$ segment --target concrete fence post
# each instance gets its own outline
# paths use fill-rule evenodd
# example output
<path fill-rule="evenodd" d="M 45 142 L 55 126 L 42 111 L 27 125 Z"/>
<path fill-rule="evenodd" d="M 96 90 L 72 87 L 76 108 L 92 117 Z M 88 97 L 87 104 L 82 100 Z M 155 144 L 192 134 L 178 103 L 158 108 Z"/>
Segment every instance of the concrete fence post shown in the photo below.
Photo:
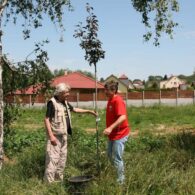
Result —
<path fill-rule="evenodd" d="M 161 90 L 159 90 L 159 105 L 161 105 Z"/>
<path fill-rule="evenodd" d="M 177 87 L 176 94 L 176 106 L 178 106 L 178 98 L 179 96 L 178 89 Z"/>
<path fill-rule="evenodd" d="M 144 102 L 145 96 L 144 89 L 142 92 L 142 106 L 144 106 Z"/>
<path fill-rule="evenodd" d="M 29 109 L 31 107 L 32 97 L 30 93 L 29 98 Z"/>
<path fill-rule="evenodd" d="M 79 92 L 76 93 L 77 103 L 77 107 L 79 107 Z"/>
<path fill-rule="evenodd" d="M 195 90 L 193 90 L 193 104 L 195 104 Z"/>
<path fill-rule="evenodd" d="M 95 110 L 95 93 L 93 93 L 93 107 Z"/>

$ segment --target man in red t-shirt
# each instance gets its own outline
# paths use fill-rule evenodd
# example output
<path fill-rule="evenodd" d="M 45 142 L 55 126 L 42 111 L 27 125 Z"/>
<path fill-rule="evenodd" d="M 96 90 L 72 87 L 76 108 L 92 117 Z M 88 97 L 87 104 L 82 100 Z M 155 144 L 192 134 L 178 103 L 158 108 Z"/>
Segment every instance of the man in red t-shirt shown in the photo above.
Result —
<path fill-rule="evenodd" d="M 122 98 L 118 95 L 117 96 L 118 84 L 119 83 L 112 81 L 105 83 L 105 93 L 108 98 L 108 100 L 106 112 L 106 128 L 103 132 L 104 134 L 108 136 L 108 146 L 107 153 L 108 151 L 108 156 L 111 162 L 116 167 L 117 173 L 117 177 L 118 175 L 117 181 L 121 184 L 123 183 L 125 178 L 124 173 L 124 165 L 122 157 L 124 150 L 124 145 L 128 138 L 128 137 L 130 130 L 127 117 L 126 108 L 125 104 Z"/>

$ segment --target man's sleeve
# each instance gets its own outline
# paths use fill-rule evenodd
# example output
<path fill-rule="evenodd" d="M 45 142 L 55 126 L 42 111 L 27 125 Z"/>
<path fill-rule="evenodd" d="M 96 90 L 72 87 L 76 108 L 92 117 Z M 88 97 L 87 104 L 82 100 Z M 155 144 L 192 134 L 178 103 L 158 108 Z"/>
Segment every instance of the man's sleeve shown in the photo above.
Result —
<path fill-rule="evenodd" d="M 47 106 L 46 117 L 51 119 L 52 118 L 54 117 L 55 113 L 54 107 L 52 101 L 49 101 L 47 104 Z"/>
<path fill-rule="evenodd" d="M 73 111 L 74 108 L 69 102 L 67 103 L 70 110 L 71 111 Z"/>

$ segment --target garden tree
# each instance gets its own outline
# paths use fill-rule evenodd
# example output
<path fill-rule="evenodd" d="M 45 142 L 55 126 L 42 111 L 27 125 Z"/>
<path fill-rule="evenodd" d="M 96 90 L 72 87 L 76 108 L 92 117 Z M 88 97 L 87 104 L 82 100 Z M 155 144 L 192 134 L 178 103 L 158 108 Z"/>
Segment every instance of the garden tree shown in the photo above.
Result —
<path fill-rule="evenodd" d="M 159 75 L 155 76 L 150 75 L 148 78 L 148 81 L 159 81 L 163 80 L 163 77 Z"/>
<path fill-rule="evenodd" d="M 138 82 L 142 83 L 143 82 L 139 79 L 135 79 L 134 78 L 133 83 Z"/>
<path fill-rule="evenodd" d="M 168 80 L 168 76 L 165 74 L 163 78 L 163 80 Z"/>
<path fill-rule="evenodd" d="M 34 60 L 26 60 L 22 62 L 16 63 L 14 67 L 13 66 L 6 57 L 6 56 L 3 57 L 4 61 L 5 61 L 3 65 L 3 79 L 2 77 L 3 83 L 3 93 L 5 97 L 9 94 L 15 92 L 13 91 L 19 90 L 24 91 L 25 88 L 33 85 L 34 88 L 36 88 L 35 84 L 36 85 L 40 85 L 41 82 L 42 86 L 42 90 L 49 87 L 50 81 L 51 80 L 53 76 L 46 63 L 48 59 L 47 54 L 47 52 L 43 51 L 40 46 L 41 44 L 43 47 L 43 43 L 37 43 L 35 46 L 35 52 L 34 50 L 35 56 L 36 56 Z M 12 66 L 12 69 L 10 69 L 10 66 Z M 6 99 L 4 99 L 4 102 L 6 102 Z M 6 64 L 10 64 L 9 66 Z"/>
<path fill-rule="evenodd" d="M 155 75 L 155 80 L 158 81 L 162 81 L 163 79 L 163 77 L 159 75 L 157 75 L 156 77 Z"/>
<path fill-rule="evenodd" d="M 104 83 L 103 82 L 105 81 L 103 77 L 101 77 L 100 80 L 100 82 Z"/>
<path fill-rule="evenodd" d="M 80 39 L 80 44 L 81 48 L 85 50 L 85 60 L 87 60 L 88 61 L 90 66 L 93 65 L 94 65 L 95 71 L 95 110 L 97 114 L 97 66 L 97 62 L 105 57 L 105 52 L 102 48 L 102 44 L 100 40 L 98 39 L 98 35 L 97 33 L 99 28 L 98 21 L 96 16 L 93 12 L 93 7 L 91 7 L 87 2 L 86 6 L 86 10 L 88 13 L 89 14 L 86 19 L 86 26 L 82 26 L 82 22 L 81 22 L 77 25 L 77 29 L 75 31 L 74 37 Z M 99 158 L 99 148 L 98 123 L 98 119 L 96 119 L 96 129 L 97 149 L 97 164 L 98 174 L 100 173 Z"/>
<path fill-rule="evenodd" d="M 56 69 L 55 69 L 53 73 L 54 77 L 60 76 L 74 72 L 79 72 L 87 76 L 88 77 L 95 79 L 93 78 L 95 78 L 94 74 L 89 71 L 84 71 L 86 70 L 82 71 L 84 70 L 79 70 L 79 69 L 75 71 L 73 71 L 69 69 L 58 69 L 60 70 Z"/>
<path fill-rule="evenodd" d="M 61 76 L 65 74 L 65 73 L 69 73 L 68 74 L 72 72 L 72 71 L 67 68 L 68 69 L 58 69 L 60 70 L 56 69 L 54 70 L 53 73 L 54 77 Z"/>
<path fill-rule="evenodd" d="M 87 76 L 88 77 L 89 77 L 94 79 L 95 77 L 95 75 L 89 71 L 77 70 L 77 72 L 79 72 Z"/>
<path fill-rule="evenodd" d="M 42 26 L 42 21 L 44 16 L 48 16 L 51 21 L 63 31 L 64 29 L 62 22 L 62 17 L 64 12 L 64 8 L 66 7 L 71 9 L 71 6 L 69 0 L 13 0 L 1 0 L 0 3 L 0 168 L 2 167 L 3 157 L 3 105 L 2 74 L 3 61 L 2 44 L 1 40 L 3 35 L 2 28 L 2 21 L 4 20 L 5 24 L 10 21 L 16 24 L 17 18 L 21 16 L 24 20 L 22 27 L 24 36 L 24 40 L 30 37 L 30 33 L 32 28 L 37 28 Z M 28 71 L 29 63 L 23 63 L 20 68 Z M 34 65 L 31 61 L 32 73 L 34 70 Z M 9 62 L 5 64 L 9 67 Z M 39 65 L 42 67 L 42 64 Z M 11 67 L 10 65 L 10 69 L 12 69 Z"/>
<path fill-rule="evenodd" d="M 155 82 L 157 81 L 153 82 L 152 87 L 152 89 L 159 89 L 159 86 L 157 82 Z"/>
<path fill-rule="evenodd" d="M 178 0 L 131 0 L 134 9 L 142 14 L 142 23 L 146 26 L 147 32 L 147 33 L 143 35 L 143 36 L 145 40 L 146 41 L 150 40 L 153 36 L 154 40 L 154 45 L 157 46 L 161 43 L 159 43 L 159 38 L 161 37 L 162 33 L 166 33 L 171 37 L 169 38 L 173 38 L 173 33 L 174 28 L 179 24 L 175 22 L 174 22 L 172 18 L 172 13 L 174 12 L 178 12 L 179 10 L 179 5 Z M 154 16 L 154 25 L 152 21 L 151 23 L 151 18 L 153 18 Z"/>
<path fill-rule="evenodd" d="M 150 75 L 148 78 L 148 81 L 154 81 L 155 80 L 155 76 Z"/>

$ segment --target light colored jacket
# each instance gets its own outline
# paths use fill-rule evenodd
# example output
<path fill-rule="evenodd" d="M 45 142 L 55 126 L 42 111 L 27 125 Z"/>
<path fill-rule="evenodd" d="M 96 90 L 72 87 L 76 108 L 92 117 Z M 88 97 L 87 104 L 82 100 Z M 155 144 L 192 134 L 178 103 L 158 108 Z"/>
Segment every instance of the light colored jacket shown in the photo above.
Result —
<path fill-rule="evenodd" d="M 67 101 L 65 101 L 65 106 L 60 102 L 53 97 L 52 99 L 51 97 L 51 100 L 54 106 L 55 112 L 54 116 L 51 120 L 50 123 L 51 121 L 51 126 L 52 130 L 55 135 L 67 135 L 67 125 L 65 115 L 65 109 L 67 109 L 68 116 L 70 121 L 70 126 L 71 124 L 71 116 L 70 111 L 68 107 Z"/>

